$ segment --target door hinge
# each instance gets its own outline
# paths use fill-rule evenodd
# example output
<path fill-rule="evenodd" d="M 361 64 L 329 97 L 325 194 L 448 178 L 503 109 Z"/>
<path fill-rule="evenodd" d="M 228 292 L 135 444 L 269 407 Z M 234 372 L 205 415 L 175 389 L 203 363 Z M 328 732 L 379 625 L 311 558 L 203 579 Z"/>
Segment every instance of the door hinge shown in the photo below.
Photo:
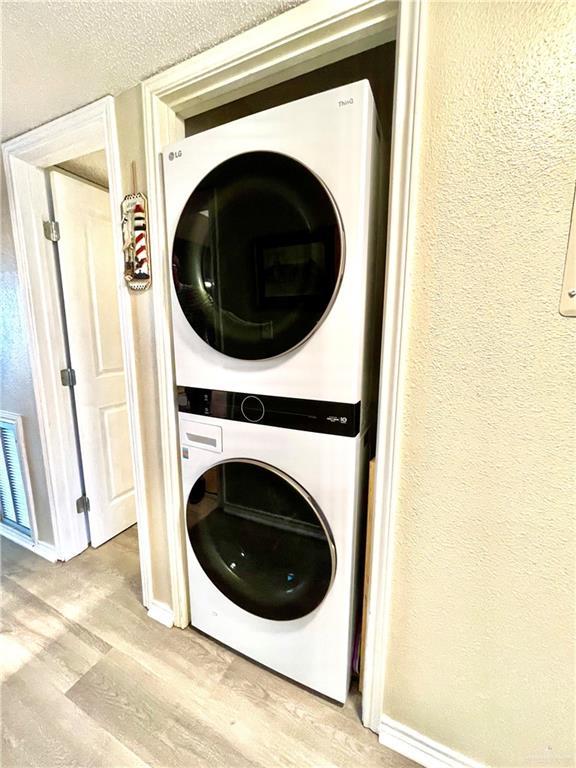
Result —
<path fill-rule="evenodd" d="M 44 221 L 43 224 L 44 234 L 45 238 L 53 242 L 59 241 L 60 237 L 60 232 L 59 223 L 56 221 Z"/>
<path fill-rule="evenodd" d="M 88 513 L 90 509 L 90 503 L 89 498 L 85 495 L 81 495 L 76 501 L 76 505 L 77 513 L 80 514 Z"/>
<path fill-rule="evenodd" d="M 60 371 L 61 381 L 62 385 L 68 387 L 74 387 L 76 384 L 76 377 L 75 370 L 71 368 L 65 368 Z"/>

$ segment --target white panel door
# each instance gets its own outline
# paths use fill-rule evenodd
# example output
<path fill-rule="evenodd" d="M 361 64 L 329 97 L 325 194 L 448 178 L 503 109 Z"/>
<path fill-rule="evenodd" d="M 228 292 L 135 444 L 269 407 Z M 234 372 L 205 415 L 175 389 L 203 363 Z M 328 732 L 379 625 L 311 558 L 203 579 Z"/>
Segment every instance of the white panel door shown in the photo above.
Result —
<path fill-rule="evenodd" d="M 60 226 L 59 250 L 72 365 L 76 372 L 76 396 L 79 430 L 87 495 L 90 501 L 89 519 L 91 543 L 95 548 L 136 522 L 135 498 L 118 306 L 116 290 L 117 282 L 109 197 L 105 190 L 58 172 L 53 171 L 50 175 L 56 220 Z"/>

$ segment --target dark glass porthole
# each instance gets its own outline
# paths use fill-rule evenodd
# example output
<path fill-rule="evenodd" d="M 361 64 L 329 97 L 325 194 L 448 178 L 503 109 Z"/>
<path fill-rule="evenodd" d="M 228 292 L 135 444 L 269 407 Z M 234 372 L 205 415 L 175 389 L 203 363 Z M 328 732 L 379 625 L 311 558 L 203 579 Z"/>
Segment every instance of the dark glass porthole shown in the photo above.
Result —
<path fill-rule="evenodd" d="M 313 332 L 329 309 L 338 289 L 343 261 L 339 221 L 332 199 L 317 177 L 297 161 L 278 153 L 252 152 L 233 157 L 213 169 L 195 189 L 183 209 L 175 235 L 172 258 L 173 276 L 178 301 L 190 325 L 207 344 L 227 356 L 244 359 L 264 359 L 279 355 L 297 346 Z"/>
<path fill-rule="evenodd" d="M 335 572 L 336 564 L 334 544 L 320 511 L 302 488 L 284 474 L 269 466 L 245 460 L 222 462 L 205 472 L 194 484 L 187 501 L 187 525 L 190 542 L 197 560 L 214 585 L 235 604 L 254 615 L 273 620 L 294 620 L 307 615 L 320 605 L 329 589 Z"/>

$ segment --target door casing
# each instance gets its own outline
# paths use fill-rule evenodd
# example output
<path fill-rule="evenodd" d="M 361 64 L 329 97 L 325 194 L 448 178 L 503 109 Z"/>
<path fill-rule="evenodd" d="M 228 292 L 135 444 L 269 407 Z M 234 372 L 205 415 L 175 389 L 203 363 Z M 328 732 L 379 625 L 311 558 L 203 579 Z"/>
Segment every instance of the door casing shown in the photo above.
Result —
<path fill-rule="evenodd" d="M 421 0 L 312 0 L 142 82 L 142 99 L 147 179 L 150 213 L 150 241 L 155 263 L 153 306 L 161 429 L 160 450 L 164 481 L 163 496 L 166 515 L 174 625 L 185 627 L 190 621 L 187 578 L 186 545 L 176 419 L 174 411 L 174 365 L 171 332 L 169 259 L 164 217 L 161 151 L 164 146 L 184 138 L 184 119 L 360 52 L 396 40 L 396 63 L 388 222 L 386 279 L 381 359 L 380 402 L 387 405 L 379 408 L 371 574 L 368 602 L 362 709 L 363 724 L 377 732 L 380 728 L 384 695 L 391 595 L 390 588 L 394 551 L 394 530 L 398 487 L 399 437 L 408 309 L 409 256 L 413 234 L 414 204 L 412 197 L 418 127 L 422 28 Z"/>
<path fill-rule="evenodd" d="M 144 485 L 144 466 L 140 430 L 130 297 L 123 279 L 123 258 L 120 217 L 121 181 L 114 98 L 108 96 L 7 142 L 2 147 L 20 287 L 30 353 L 30 360 L 43 457 L 46 471 L 49 509 L 53 527 L 55 558 L 67 561 L 88 546 L 88 532 L 84 515 L 77 514 L 75 501 L 79 494 L 77 466 L 69 457 L 76 455 L 68 392 L 59 379 L 62 357 L 62 330 L 51 242 L 44 237 L 42 222 L 51 219 L 44 169 L 101 149 L 106 151 L 114 245 L 117 256 L 115 286 L 120 316 L 122 353 L 124 364 L 137 512 L 143 597 L 144 606 L 150 607 L 150 554 L 148 542 L 148 515 Z M 42 282 L 34 278 L 41 273 Z"/>

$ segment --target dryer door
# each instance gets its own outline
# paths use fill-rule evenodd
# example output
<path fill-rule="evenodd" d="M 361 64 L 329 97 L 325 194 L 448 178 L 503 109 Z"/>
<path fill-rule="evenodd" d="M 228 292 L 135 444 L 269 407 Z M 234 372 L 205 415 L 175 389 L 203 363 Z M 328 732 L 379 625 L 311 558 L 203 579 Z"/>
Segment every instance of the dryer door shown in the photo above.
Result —
<path fill-rule="evenodd" d="M 192 549 L 199 563 L 214 585 L 235 604 L 254 615 L 273 620 L 293 620 L 307 615 L 320 605 L 331 585 L 336 570 L 336 555 L 333 541 L 320 509 L 302 487 L 282 472 L 268 465 L 241 459 L 216 464 L 198 479 L 190 492 L 187 505 L 187 527 Z"/>
<path fill-rule="evenodd" d="M 172 258 L 173 276 L 177 298 L 184 314 L 195 332 L 211 347 L 230 357 L 253 360 L 275 357 L 297 346 L 312 334 L 329 310 L 337 292 L 343 268 L 343 241 L 339 218 L 332 200 L 322 182 L 303 165 L 284 155 L 268 152 L 252 152 L 233 157 L 211 171 L 195 189 L 183 209 L 175 235 Z"/>

